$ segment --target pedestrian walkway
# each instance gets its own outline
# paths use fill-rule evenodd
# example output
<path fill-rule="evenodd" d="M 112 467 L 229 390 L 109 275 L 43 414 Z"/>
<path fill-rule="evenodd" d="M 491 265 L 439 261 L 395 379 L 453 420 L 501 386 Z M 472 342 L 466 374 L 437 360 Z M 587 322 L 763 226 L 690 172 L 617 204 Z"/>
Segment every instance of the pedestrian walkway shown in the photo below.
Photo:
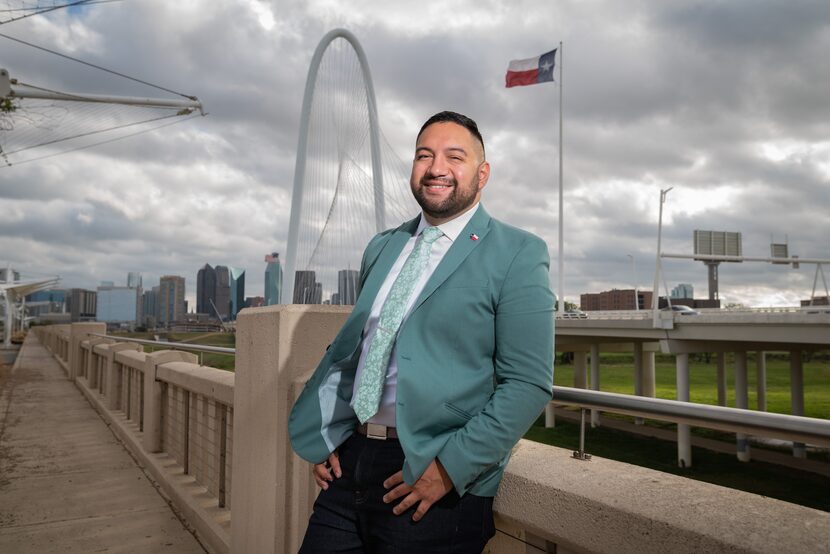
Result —
<path fill-rule="evenodd" d="M 29 333 L 13 368 L 0 369 L 0 552 L 29 553 L 57 552 L 202 553 L 204 549 L 174 513 L 164 498 L 53 358 L 41 345 L 33 333 Z"/>

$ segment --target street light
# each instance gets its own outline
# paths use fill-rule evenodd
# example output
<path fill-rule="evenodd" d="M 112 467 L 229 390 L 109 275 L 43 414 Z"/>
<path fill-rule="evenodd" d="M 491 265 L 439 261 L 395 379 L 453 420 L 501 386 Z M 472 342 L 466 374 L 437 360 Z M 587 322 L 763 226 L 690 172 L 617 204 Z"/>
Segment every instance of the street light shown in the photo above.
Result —
<path fill-rule="evenodd" d="M 632 272 L 634 287 L 634 309 L 639 311 L 639 303 L 637 287 L 637 278 L 635 260 L 634 256 L 631 253 L 626 255 L 631 259 L 632 265 Z"/>
<path fill-rule="evenodd" d="M 674 188 L 670 187 L 660 191 L 660 199 L 658 223 L 658 235 L 655 274 L 653 289 L 652 310 L 653 308 L 653 324 L 655 328 L 660 327 L 658 304 L 659 306 L 659 283 L 661 271 L 661 246 L 662 224 L 663 205 L 666 199 L 667 193 Z"/>

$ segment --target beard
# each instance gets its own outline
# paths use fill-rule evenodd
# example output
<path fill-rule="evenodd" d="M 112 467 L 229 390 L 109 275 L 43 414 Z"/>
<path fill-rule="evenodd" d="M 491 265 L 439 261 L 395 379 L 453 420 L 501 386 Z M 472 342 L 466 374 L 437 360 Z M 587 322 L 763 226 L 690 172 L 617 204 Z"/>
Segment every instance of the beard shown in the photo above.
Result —
<path fill-rule="evenodd" d="M 412 188 L 413 195 L 425 214 L 436 219 L 446 219 L 463 212 L 475 203 L 479 188 L 472 183 L 467 187 L 459 187 L 458 182 L 454 179 L 450 179 L 446 180 L 446 184 L 451 186 L 451 192 L 445 199 L 438 201 L 427 197 L 424 192 L 427 181 L 435 180 L 423 177 L 420 181 L 418 186 Z"/>

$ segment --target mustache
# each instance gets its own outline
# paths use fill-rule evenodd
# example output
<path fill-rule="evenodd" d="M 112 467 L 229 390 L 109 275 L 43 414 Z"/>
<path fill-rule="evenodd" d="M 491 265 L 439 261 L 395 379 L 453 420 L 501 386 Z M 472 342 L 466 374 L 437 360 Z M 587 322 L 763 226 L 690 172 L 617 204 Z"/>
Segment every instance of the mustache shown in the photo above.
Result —
<path fill-rule="evenodd" d="M 457 181 L 452 178 L 436 178 L 425 176 L 420 179 L 419 183 L 421 186 L 430 185 L 436 184 L 449 185 L 454 187 L 457 186 Z"/>

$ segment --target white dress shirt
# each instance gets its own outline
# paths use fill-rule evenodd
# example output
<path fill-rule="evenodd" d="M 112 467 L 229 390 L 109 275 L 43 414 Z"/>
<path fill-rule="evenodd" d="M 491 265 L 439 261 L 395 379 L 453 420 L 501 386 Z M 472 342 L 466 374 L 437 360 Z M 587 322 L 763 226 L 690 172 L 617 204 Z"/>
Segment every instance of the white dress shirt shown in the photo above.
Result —
<path fill-rule="evenodd" d="M 415 233 L 407 242 L 379 290 L 364 328 L 363 340 L 353 388 L 353 398 L 356 396 L 367 354 L 376 330 L 382 307 L 407 258 L 413 250 L 417 239 L 425 227 L 429 226 L 422 213 L 420 221 Z M 473 207 L 459 216 L 438 226 L 444 234 L 432 244 L 426 269 L 416 283 L 406 306 L 405 315 L 401 326 L 403 326 L 415 301 L 419 296 L 430 277 L 459 235 L 478 209 L 478 202 Z M 396 346 L 392 350 L 386 375 L 384 388 L 378 412 L 367 421 L 371 423 L 392 427 L 396 426 L 395 421 L 395 410 L 397 377 Z"/>

